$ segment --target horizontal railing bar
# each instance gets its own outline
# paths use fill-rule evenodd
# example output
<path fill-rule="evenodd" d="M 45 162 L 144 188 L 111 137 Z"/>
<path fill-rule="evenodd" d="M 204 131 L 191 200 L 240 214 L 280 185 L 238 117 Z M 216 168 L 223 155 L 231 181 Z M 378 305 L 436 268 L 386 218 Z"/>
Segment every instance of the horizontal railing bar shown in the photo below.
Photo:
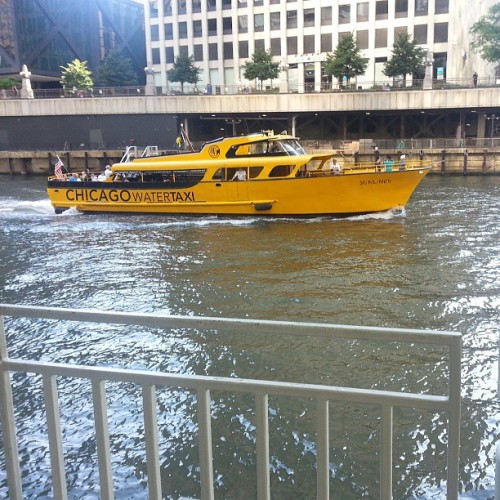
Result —
<path fill-rule="evenodd" d="M 408 343 L 422 343 L 442 345 L 450 345 L 460 342 L 461 334 L 456 332 L 359 326 L 312 323 L 306 322 L 302 323 L 282 321 L 181 316 L 155 314 L 149 313 L 126 313 L 106 312 L 95 310 L 72 310 L 61 308 L 0 304 L 0 315 L 99 323 L 130 324 L 167 329 L 179 328 L 222 329 L 245 332 L 246 334 L 265 333 L 323 337 L 327 336 L 331 337 L 378 341 L 396 341 Z"/>
<path fill-rule="evenodd" d="M 205 389 L 231 392 L 254 393 L 267 393 L 275 395 L 311 398 L 317 397 L 370 404 L 379 404 L 386 403 L 395 406 L 442 410 L 448 410 L 449 400 L 448 396 L 426 395 L 369 389 L 348 388 L 332 386 L 286 382 L 264 381 L 249 379 L 218 377 L 212 377 L 197 375 L 184 375 L 115 368 L 90 367 L 78 365 L 65 365 L 53 363 L 7 359 L 2 364 L 2 370 L 8 370 L 14 372 L 23 372 L 36 373 L 48 376 L 57 375 L 78 378 L 87 378 L 95 383 L 103 381 L 123 382 L 185 388 L 190 389 Z"/>

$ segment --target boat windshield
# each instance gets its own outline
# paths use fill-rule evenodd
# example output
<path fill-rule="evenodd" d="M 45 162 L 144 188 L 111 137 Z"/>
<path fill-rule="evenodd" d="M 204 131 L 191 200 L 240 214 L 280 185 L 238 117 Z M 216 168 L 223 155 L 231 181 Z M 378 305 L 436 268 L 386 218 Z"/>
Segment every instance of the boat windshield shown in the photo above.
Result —
<path fill-rule="evenodd" d="M 302 146 L 299 144 L 297 140 L 293 139 L 286 139 L 278 141 L 282 146 L 285 151 L 290 155 L 305 155 L 306 153 Z"/>

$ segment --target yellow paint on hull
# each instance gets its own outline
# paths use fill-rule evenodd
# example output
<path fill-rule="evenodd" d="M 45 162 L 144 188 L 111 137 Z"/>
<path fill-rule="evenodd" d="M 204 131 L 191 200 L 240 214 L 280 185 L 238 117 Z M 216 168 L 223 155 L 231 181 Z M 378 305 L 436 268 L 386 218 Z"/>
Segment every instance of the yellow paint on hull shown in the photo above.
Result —
<path fill-rule="evenodd" d="M 430 166 L 403 171 L 358 173 L 299 178 L 258 179 L 241 182 L 202 181 L 191 187 L 177 189 L 167 184 L 158 184 L 139 188 L 129 183 L 60 183 L 54 186 L 49 182 L 48 195 L 57 212 L 73 207 L 83 212 L 145 213 L 198 215 L 235 215 L 306 216 L 358 214 L 385 211 L 397 206 L 405 206 L 417 186 L 429 171 Z"/>

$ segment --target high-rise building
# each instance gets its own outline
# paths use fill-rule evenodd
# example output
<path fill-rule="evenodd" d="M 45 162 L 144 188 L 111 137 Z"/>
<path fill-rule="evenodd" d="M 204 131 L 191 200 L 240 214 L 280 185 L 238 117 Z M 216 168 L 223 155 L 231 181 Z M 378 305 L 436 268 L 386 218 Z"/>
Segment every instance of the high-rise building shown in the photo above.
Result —
<path fill-rule="evenodd" d="M 481 78 L 495 76 L 495 70 L 470 49 L 470 27 L 496 2 L 492 0 L 348 0 L 145 0 L 146 36 L 148 64 L 155 72 L 155 84 L 167 91 L 177 85 L 167 81 L 167 72 L 172 66 L 177 55 L 184 54 L 194 57 L 195 63 L 200 69 L 200 84 L 228 88 L 246 85 L 243 66 L 257 50 L 268 50 L 280 65 L 281 73 L 279 85 L 290 91 L 320 90 L 336 84 L 324 72 L 324 63 L 328 54 L 335 50 L 339 41 L 348 33 L 353 33 L 369 63 L 365 74 L 357 78 L 356 85 L 366 88 L 383 84 L 389 80 L 383 73 L 384 64 L 389 58 L 398 33 L 407 33 L 422 47 L 428 50 L 428 60 L 433 62 L 433 75 L 435 79 L 457 80 L 470 79 L 475 71 Z"/>
<path fill-rule="evenodd" d="M 31 73 L 32 82 L 40 84 L 59 81 L 61 74 L 60 68 L 76 58 L 87 62 L 90 69 L 95 72 L 102 60 L 111 49 L 117 49 L 121 55 L 131 60 L 139 78 L 144 80 L 145 54 L 144 15 L 142 2 L 130 0 L 88 0 L 77 2 L 73 0 L 0 0 L 0 77 L 17 76 L 25 64 Z"/>

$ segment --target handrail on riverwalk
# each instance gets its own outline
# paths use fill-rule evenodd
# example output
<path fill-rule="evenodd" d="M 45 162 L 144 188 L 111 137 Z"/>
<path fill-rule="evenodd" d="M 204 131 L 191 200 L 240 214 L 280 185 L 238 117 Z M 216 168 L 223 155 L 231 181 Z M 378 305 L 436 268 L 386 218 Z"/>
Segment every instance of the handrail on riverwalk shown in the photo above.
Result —
<path fill-rule="evenodd" d="M 91 382 L 92 390 L 101 498 L 114 498 L 107 414 L 105 382 L 110 381 L 130 382 L 141 387 L 144 407 L 144 435 L 149 499 L 162 499 L 157 418 L 158 412 L 155 396 L 157 387 L 178 387 L 196 390 L 199 431 L 201 498 L 213 500 L 214 496 L 214 479 L 211 425 L 211 391 L 253 394 L 255 398 L 257 493 L 258 500 L 271 498 L 268 395 L 284 395 L 300 398 L 314 398 L 317 405 L 317 498 L 328 500 L 330 475 L 329 422 L 329 401 L 344 401 L 379 405 L 381 409 L 380 442 L 380 499 L 392 499 L 393 439 L 393 411 L 397 406 L 448 412 L 447 498 L 451 500 L 458 498 L 461 386 L 461 357 L 462 339 L 459 333 L 449 332 L 297 322 L 114 312 L 0 304 L 0 415 L 10 499 L 21 499 L 23 495 L 15 421 L 11 372 L 41 374 L 43 382 L 54 498 L 68 498 L 56 377 L 62 376 L 86 379 Z M 4 317 L 147 326 L 167 330 L 182 328 L 238 332 L 319 337 L 440 345 L 448 348 L 448 394 L 444 396 L 310 384 L 190 375 L 104 367 L 74 365 L 17 359 L 8 357 Z"/>

